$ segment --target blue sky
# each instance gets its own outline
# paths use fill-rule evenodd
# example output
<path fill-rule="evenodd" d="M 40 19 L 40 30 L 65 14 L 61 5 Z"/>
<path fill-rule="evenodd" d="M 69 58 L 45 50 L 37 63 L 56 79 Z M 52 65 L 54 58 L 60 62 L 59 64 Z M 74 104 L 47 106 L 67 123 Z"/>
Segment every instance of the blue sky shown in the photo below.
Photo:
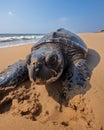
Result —
<path fill-rule="evenodd" d="M 46 33 L 50 31 L 52 31 L 58 28 L 65 28 L 71 31 L 76 33 L 85 32 L 93 32 L 98 31 L 104 29 L 104 0 L 0 0 L 0 33 Z"/>

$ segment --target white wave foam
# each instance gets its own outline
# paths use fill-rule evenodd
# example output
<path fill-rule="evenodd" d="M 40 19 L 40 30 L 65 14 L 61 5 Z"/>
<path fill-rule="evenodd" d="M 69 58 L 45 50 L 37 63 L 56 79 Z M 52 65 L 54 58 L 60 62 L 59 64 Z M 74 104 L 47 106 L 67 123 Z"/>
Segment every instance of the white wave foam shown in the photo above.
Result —
<path fill-rule="evenodd" d="M 33 36 L 12 36 L 4 37 L 0 37 L 0 42 L 6 42 L 20 40 L 35 40 L 42 37 L 43 36 L 37 36 L 31 35 Z"/>
<path fill-rule="evenodd" d="M 8 47 L 11 46 L 9 47 L 13 46 L 17 46 L 25 44 L 35 43 L 37 41 L 44 36 L 42 35 L 18 35 L 20 36 L 16 35 L 18 36 L 0 36 L 0 48 Z"/>
<path fill-rule="evenodd" d="M 8 45 L 0 46 L 0 48 L 4 48 L 16 46 L 19 46 L 27 44 L 36 44 L 34 43 L 21 43 L 19 44 L 14 44 Z"/>

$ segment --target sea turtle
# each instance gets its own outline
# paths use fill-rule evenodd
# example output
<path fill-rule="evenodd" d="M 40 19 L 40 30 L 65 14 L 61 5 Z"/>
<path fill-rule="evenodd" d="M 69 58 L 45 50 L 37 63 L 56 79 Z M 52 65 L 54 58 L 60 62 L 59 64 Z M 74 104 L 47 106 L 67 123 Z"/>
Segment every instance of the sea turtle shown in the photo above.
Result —
<path fill-rule="evenodd" d="M 86 58 L 88 51 L 88 49 L 85 44 L 81 39 L 80 37 L 73 33 L 64 29 L 58 29 L 57 31 L 51 32 L 47 34 L 34 44 L 31 50 L 31 52 L 27 57 L 25 61 L 21 60 L 10 66 L 0 74 L 0 87 L 4 87 L 13 85 L 17 85 L 19 84 L 25 80 L 29 79 L 37 84 L 42 84 L 55 82 L 56 80 L 60 78 L 62 82 L 63 88 L 64 93 L 71 90 L 74 86 L 86 86 L 87 83 L 90 78 L 91 74 L 91 73 L 86 62 Z"/>

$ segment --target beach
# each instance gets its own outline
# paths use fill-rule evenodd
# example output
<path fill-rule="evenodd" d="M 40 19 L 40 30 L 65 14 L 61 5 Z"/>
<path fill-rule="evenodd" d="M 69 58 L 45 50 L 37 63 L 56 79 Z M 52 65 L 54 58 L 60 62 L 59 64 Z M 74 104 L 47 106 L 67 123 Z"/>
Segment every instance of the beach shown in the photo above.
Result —
<path fill-rule="evenodd" d="M 56 129 L 63 130 L 103 130 L 104 128 L 104 87 L 103 83 L 104 79 L 104 32 L 101 32 L 97 33 L 84 33 L 78 34 L 84 41 L 88 47 L 89 51 L 87 57 L 87 61 L 89 66 L 92 71 L 92 75 L 89 84 L 86 88 L 75 89 L 70 92 L 70 98 L 67 105 L 66 106 L 65 102 L 61 105 L 60 106 L 59 99 L 60 88 L 61 84 L 58 80 L 57 83 L 52 84 L 52 86 L 38 85 L 34 85 L 29 81 L 27 81 L 16 87 L 13 86 L 0 89 L 0 130 L 36 130 L 58 130 Z M 8 66 L 21 59 L 25 59 L 26 57 L 31 51 L 32 44 L 25 44 L 27 45 L 16 46 L 4 48 L 0 48 L 0 72 L 6 68 Z"/>

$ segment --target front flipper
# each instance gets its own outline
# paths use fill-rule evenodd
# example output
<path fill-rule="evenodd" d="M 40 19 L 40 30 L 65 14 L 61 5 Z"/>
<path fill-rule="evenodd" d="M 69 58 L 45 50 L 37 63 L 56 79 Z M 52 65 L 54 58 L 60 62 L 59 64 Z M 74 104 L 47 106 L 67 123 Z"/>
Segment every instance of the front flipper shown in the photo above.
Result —
<path fill-rule="evenodd" d="M 62 79 L 63 89 L 63 94 L 66 99 L 68 96 L 68 92 L 73 89 L 73 87 L 77 86 L 82 87 L 86 87 L 91 76 L 91 71 L 89 69 L 85 59 L 80 59 L 75 61 L 74 61 L 71 66 L 72 67 L 68 69 L 64 76 L 63 81 Z"/>
<path fill-rule="evenodd" d="M 0 73 L 0 87 L 5 87 L 15 85 L 16 86 L 23 82 L 24 80 L 28 79 L 28 71 L 27 66 L 25 61 L 21 60 L 17 62 L 12 65 L 8 66 L 8 68 L 4 70 L 4 71 Z"/>

